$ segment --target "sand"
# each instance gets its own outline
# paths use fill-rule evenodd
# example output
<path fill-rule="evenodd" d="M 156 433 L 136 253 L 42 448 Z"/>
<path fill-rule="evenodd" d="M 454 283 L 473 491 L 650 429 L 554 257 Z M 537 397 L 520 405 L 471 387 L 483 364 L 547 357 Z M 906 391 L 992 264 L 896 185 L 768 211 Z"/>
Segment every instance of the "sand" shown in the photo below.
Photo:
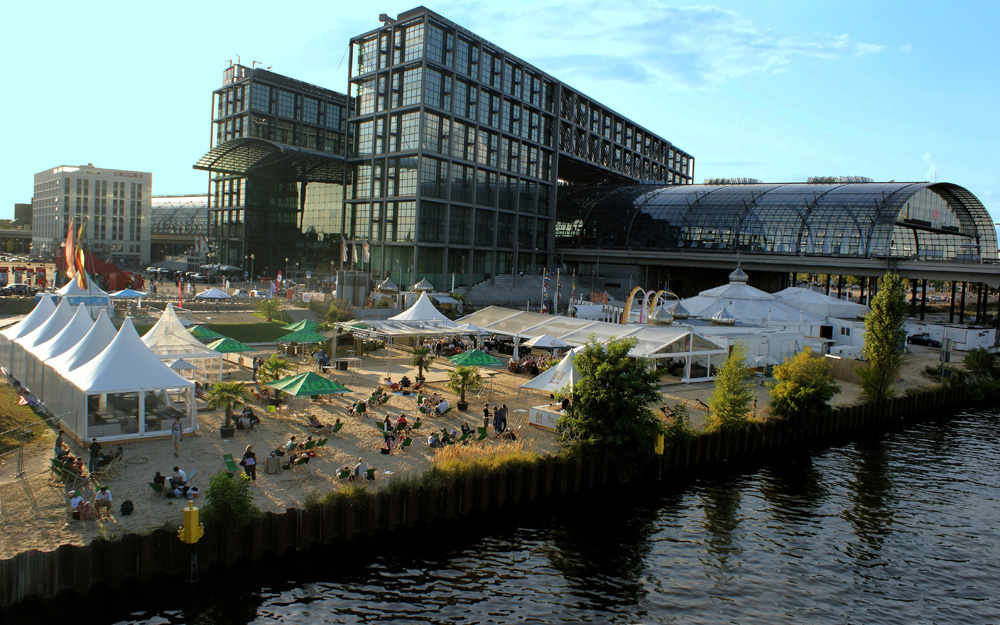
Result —
<path fill-rule="evenodd" d="M 204 491 L 212 475 L 224 469 L 222 455 L 228 453 L 239 459 L 247 445 L 252 445 L 261 463 L 253 489 L 256 503 L 262 510 L 278 512 L 305 505 L 307 498 L 343 487 L 334 476 L 345 465 L 353 467 L 359 457 L 377 469 L 374 489 L 400 475 L 426 470 L 432 464 L 435 451 L 427 446 L 426 438 L 432 429 L 459 428 L 463 420 L 474 428 L 482 425 L 482 402 L 506 403 L 510 411 L 509 426 L 541 453 L 559 448 L 556 434 L 526 425 L 528 406 L 547 402 L 547 394 L 517 390 L 528 378 L 496 369 L 491 390 L 468 393 L 469 411 L 452 410 L 446 417 L 425 418 L 425 424 L 409 449 L 388 456 L 378 453 L 382 445 L 381 422 L 386 413 L 394 419 L 402 413 L 410 420 L 417 415 L 415 397 L 392 395 L 388 403 L 369 410 L 363 417 L 347 416 L 348 405 L 366 396 L 388 373 L 397 380 L 405 374 L 414 379 L 416 373 L 403 349 L 384 349 L 363 358 L 361 368 L 352 372 L 337 371 L 331 376 L 354 391 L 322 403 L 293 398 L 284 410 L 272 415 L 256 407 L 263 421 L 258 431 L 238 432 L 232 440 L 221 439 L 218 429 L 225 418 L 221 411 L 199 413 L 197 434 L 185 436 L 176 459 L 170 439 L 124 441 L 128 461 L 117 476 L 100 482 L 111 489 L 115 503 L 110 517 L 93 521 L 72 520 L 68 507 L 68 497 L 61 484 L 51 482 L 48 469 L 55 434 L 50 432 L 25 448 L 26 478 L 15 479 L 17 454 L 7 455 L 0 464 L 0 560 L 30 549 L 50 551 L 63 544 L 85 544 L 99 537 L 114 538 L 129 532 L 141 533 L 162 527 L 176 529 L 181 520 L 185 500 L 155 498 L 148 484 L 157 470 L 168 476 L 176 464 L 186 471 L 198 470 L 192 482 Z M 310 463 L 274 475 L 264 472 L 264 457 L 295 435 L 301 440 L 312 433 L 307 415 L 314 414 L 325 424 L 340 416 L 346 425 Z M 704 427 L 705 412 L 696 401 L 707 401 L 713 389 L 713 383 L 667 384 L 661 387 L 664 402 L 670 405 L 682 400 L 691 408 L 692 426 Z M 900 389 L 936 386 L 920 373 L 926 365 L 935 362 L 936 351 L 918 347 L 906 360 Z M 457 397 L 444 387 L 450 365 L 440 358 L 427 373 L 427 386 L 455 403 Z M 861 400 L 858 385 L 841 383 L 842 391 L 833 404 L 846 406 Z M 767 406 L 767 387 L 753 387 L 761 412 Z M 135 513 L 122 517 L 117 504 L 127 499 L 135 503 Z M 250 380 L 249 370 L 232 368 L 226 379 Z M 310 361 L 299 361 L 300 372 L 316 368 Z M 89 456 L 80 445 L 74 443 L 74 455 Z M 84 494 L 93 501 L 93 486 L 84 489 Z M 493 436 L 477 445 L 497 444 Z M 204 505 L 203 495 L 195 504 Z"/>

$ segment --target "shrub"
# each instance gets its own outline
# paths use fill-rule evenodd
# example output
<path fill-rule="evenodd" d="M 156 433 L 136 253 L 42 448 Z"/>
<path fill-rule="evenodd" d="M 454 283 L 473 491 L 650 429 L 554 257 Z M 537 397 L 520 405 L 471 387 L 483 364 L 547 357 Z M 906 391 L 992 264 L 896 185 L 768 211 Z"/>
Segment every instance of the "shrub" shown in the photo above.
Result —
<path fill-rule="evenodd" d="M 750 371 L 746 361 L 747 347 L 740 341 L 735 341 L 725 362 L 718 372 L 715 379 L 715 389 L 708 402 L 709 414 L 706 420 L 707 431 L 721 430 L 733 431 L 743 429 L 750 421 L 749 416 L 753 400 L 752 385 L 749 378 Z"/>
<path fill-rule="evenodd" d="M 263 513 L 254 503 L 254 495 L 250 488 L 249 477 L 242 473 L 234 475 L 222 472 L 212 476 L 206 494 L 206 504 L 202 511 L 203 522 L 207 525 L 215 525 L 226 529 L 246 526 L 256 522 L 263 518 Z"/>
<path fill-rule="evenodd" d="M 799 419 L 824 414 L 830 411 L 829 401 L 840 389 L 834 382 L 824 358 L 812 358 L 810 347 L 806 347 L 799 354 L 774 368 L 775 383 L 770 383 L 771 413 L 787 419 Z"/>

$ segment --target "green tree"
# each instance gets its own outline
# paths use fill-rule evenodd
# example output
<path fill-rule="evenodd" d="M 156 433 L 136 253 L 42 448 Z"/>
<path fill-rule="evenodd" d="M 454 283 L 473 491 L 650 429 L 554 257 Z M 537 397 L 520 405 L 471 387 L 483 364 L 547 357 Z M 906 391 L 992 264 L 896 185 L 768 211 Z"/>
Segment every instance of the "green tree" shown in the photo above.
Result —
<path fill-rule="evenodd" d="M 777 382 L 767 384 L 770 388 L 771 410 L 774 414 L 789 419 L 799 419 L 824 414 L 830 410 L 829 401 L 841 389 L 834 383 L 825 358 L 812 358 L 812 350 L 807 346 L 797 355 L 774 368 L 774 376 Z"/>
<path fill-rule="evenodd" d="M 256 306 L 256 310 L 265 317 L 268 322 L 273 321 L 274 317 L 279 316 L 284 307 L 284 301 L 278 297 L 272 297 L 270 298 L 264 298 L 257 302 Z"/>
<path fill-rule="evenodd" d="M 895 395 L 893 385 L 897 379 L 902 365 L 902 348 L 905 340 L 906 292 L 902 279 L 894 273 L 886 273 L 882 279 L 880 288 L 870 304 L 871 310 L 865 320 L 866 331 L 863 352 L 867 365 L 857 370 L 861 379 L 862 395 L 870 401 L 880 400 Z"/>
<path fill-rule="evenodd" d="M 266 384 L 282 378 L 294 370 L 293 365 L 286 359 L 281 357 L 276 354 L 272 354 L 269 358 L 263 361 L 260 365 L 258 371 L 258 379 L 262 384 Z"/>
<path fill-rule="evenodd" d="M 715 379 L 715 389 L 708 402 L 709 414 L 706 424 L 709 430 L 739 430 L 749 423 L 749 416 L 753 400 L 752 384 L 750 380 L 750 371 L 746 362 L 747 348 L 741 341 L 736 341 L 732 346 L 725 362 L 718 372 Z"/>
<path fill-rule="evenodd" d="M 968 352 L 963 359 L 963 366 L 970 374 L 987 375 L 993 375 L 997 373 L 997 364 L 996 355 L 992 353 L 984 347 L 976 347 Z"/>
<path fill-rule="evenodd" d="M 652 367 L 647 359 L 630 357 L 629 352 L 637 343 L 636 339 L 617 339 L 602 345 L 592 337 L 574 359 L 574 365 L 581 375 L 573 390 L 572 411 L 561 416 L 557 424 L 571 444 L 571 449 L 597 449 L 612 456 L 625 475 L 632 475 L 639 461 L 650 458 L 655 452 L 656 435 L 664 432 L 664 425 L 650 407 L 661 400 L 658 388 L 659 372 Z"/>
<path fill-rule="evenodd" d="M 481 378 L 477 367 L 457 366 L 454 371 L 449 372 L 448 388 L 460 396 L 460 403 L 466 404 L 466 390 L 478 388 L 481 382 Z"/>
<path fill-rule="evenodd" d="M 342 308 L 335 302 L 326 310 L 325 317 L 328 322 L 333 323 L 347 321 L 353 318 L 353 314 L 349 308 Z"/>
<path fill-rule="evenodd" d="M 206 504 L 202 510 L 202 517 L 205 524 L 227 529 L 253 524 L 263 518 L 263 513 L 254 503 L 254 495 L 250 488 L 249 477 L 242 473 L 232 475 L 221 471 L 210 478 L 209 486 L 206 492 Z"/>
<path fill-rule="evenodd" d="M 253 401 L 253 397 L 243 382 L 236 381 L 230 382 L 219 382 L 212 384 L 211 388 L 204 394 L 208 403 L 208 407 L 213 410 L 224 407 L 225 411 L 225 426 L 231 426 L 235 408 L 245 406 Z"/>
<path fill-rule="evenodd" d="M 430 352 L 430 348 L 422 345 L 415 345 L 412 350 L 411 355 L 412 353 L 411 366 L 418 367 L 418 373 L 417 378 L 422 380 L 424 369 L 428 368 L 435 358 Z"/>

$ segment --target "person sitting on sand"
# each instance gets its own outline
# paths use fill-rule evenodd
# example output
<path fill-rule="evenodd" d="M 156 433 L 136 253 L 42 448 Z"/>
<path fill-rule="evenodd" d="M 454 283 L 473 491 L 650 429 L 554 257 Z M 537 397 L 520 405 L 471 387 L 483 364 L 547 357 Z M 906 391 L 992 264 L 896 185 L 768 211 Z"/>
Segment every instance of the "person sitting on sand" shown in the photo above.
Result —
<path fill-rule="evenodd" d="M 299 444 L 296 439 L 296 436 L 292 435 L 285 445 L 286 451 L 290 452 L 296 448 Z"/>
<path fill-rule="evenodd" d="M 396 428 L 398 431 L 401 425 L 405 431 L 409 431 L 409 424 L 404 414 L 400 414 L 395 423 Z"/>
<path fill-rule="evenodd" d="M 384 418 L 382 424 L 384 433 L 388 433 L 393 431 L 392 422 L 387 414 Z"/>
<path fill-rule="evenodd" d="M 100 515 L 104 509 L 110 515 L 113 498 L 111 493 L 105 485 L 101 485 L 100 489 L 95 495 L 94 509 Z"/>
<path fill-rule="evenodd" d="M 310 425 L 314 430 L 316 434 L 330 434 L 333 430 L 333 426 L 323 424 L 315 415 L 310 415 L 309 418 Z"/>
<path fill-rule="evenodd" d="M 472 429 L 467 423 L 463 422 L 461 426 L 461 428 L 463 435 L 471 435 L 473 431 Z"/>
<path fill-rule="evenodd" d="M 70 498 L 69 503 L 72 513 L 74 519 L 80 519 L 80 507 L 85 500 L 79 490 L 74 490 L 69 492 Z"/>

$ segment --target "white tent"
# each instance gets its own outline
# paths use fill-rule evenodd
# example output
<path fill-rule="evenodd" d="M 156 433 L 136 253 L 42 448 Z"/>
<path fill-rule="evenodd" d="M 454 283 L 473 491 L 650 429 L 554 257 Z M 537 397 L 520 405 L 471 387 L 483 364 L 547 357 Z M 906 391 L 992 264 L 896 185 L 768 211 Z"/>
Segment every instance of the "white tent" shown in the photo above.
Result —
<path fill-rule="evenodd" d="M 187 330 L 177 316 L 172 305 L 168 304 L 159 320 L 142 338 L 142 342 L 157 356 L 162 360 L 167 361 L 183 358 L 200 367 L 200 376 L 206 379 L 222 380 L 222 355 L 204 345 Z"/>
<path fill-rule="evenodd" d="M 583 377 L 575 367 L 574 362 L 576 355 L 585 348 L 581 346 L 573 349 L 556 365 L 543 372 L 528 382 L 520 386 L 520 388 L 538 390 L 553 393 L 559 391 L 568 385 L 572 387 Z"/>
<path fill-rule="evenodd" d="M 80 342 L 94 324 L 85 305 L 78 305 L 70 320 L 57 334 L 47 341 L 36 346 L 33 350 L 34 360 L 29 363 L 28 372 L 25 376 L 25 385 L 40 399 L 44 400 L 46 394 L 43 384 L 45 362 L 67 351 Z"/>
<path fill-rule="evenodd" d="M 193 394 L 194 384 L 180 376 L 149 350 L 137 333 L 130 319 L 126 319 L 115 337 L 102 352 L 88 362 L 65 374 L 65 379 L 76 389 L 71 395 L 78 424 L 81 415 L 85 415 L 86 430 L 76 432 L 84 439 L 93 437 L 169 435 L 173 416 L 181 417 L 188 429 L 193 428 L 195 411 Z M 174 406 L 168 391 L 178 391 L 183 411 Z"/>
<path fill-rule="evenodd" d="M 17 339 L 31 332 L 44 322 L 55 311 L 55 304 L 52 298 L 47 292 L 40 296 L 31 312 L 19 322 L 0 332 L 0 364 L 9 369 L 12 356 L 12 342 Z"/>
<path fill-rule="evenodd" d="M 35 347 L 51 339 L 65 327 L 73 316 L 73 310 L 66 301 L 62 299 L 56 307 L 52 314 L 39 326 L 27 334 L 15 340 L 12 347 L 10 371 L 13 376 L 27 386 L 27 382 L 33 363 L 37 360 L 33 354 Z"/>
<path fill-rule="evenodd" d="M 435 308 L 425 291 L 413 306 L 397 315 L 389 318 L 390 321 L 449 321 L 448 318 Z"/>
<path fill-rule="evenodd" d="M 536 348 L 560 348 L 567 347 L 570 345 L 559 339 L 544 333 L 520 345 L 521 347 Z"/>
<path fill-rule="evenodd" d="M 845 319 L 854 319 L 869 312 L 869 308 L 863 305 L 835 298 L 806 288 L 790 287 L 774 294 L 778 300 L 794 307 L 805 310 L 823 317 L 831 317 Z"/>
<path fill-rule="evenodd" d="M 194 296 L 195 299 L 229 299 L 232 297 L 224 291 L 214 287 L 205 290 L 199 293 Z"/>
<path fill-rule="evenodd" d="M 76 306 L 82 304 L 86 305 L 92 317 L 96 318 L 100 310 L 105 309 L 109 315 L 113 315 L 113 308 L 110 296 L 98 286 L 88 274 L 87 279 L 88 289 L 81 288 L 75 279 L 71 279 L 68 283 L 56 291 L 56 295 L 65 300 L 72 306 Z"/>

